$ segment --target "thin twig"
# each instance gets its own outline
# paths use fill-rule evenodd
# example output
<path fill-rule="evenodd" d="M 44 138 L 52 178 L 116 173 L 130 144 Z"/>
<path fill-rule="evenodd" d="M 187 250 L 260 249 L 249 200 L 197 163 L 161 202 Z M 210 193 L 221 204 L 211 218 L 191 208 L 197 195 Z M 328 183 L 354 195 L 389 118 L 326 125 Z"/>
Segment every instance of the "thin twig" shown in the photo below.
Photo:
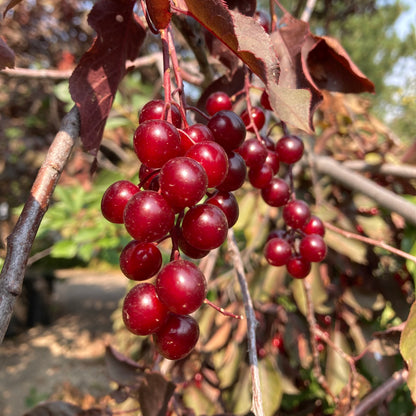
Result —
<path fill-rule="evenodd" d="M 43 163 L 32 186 L 31 193 L 15 226 L 13 231 L 7 239 L 7 252 L 5 260 L 0 276 L 0 343 L 2 342 L 10 321 L 16 299 L 21 292 L 26 267 L 32 246 L 40 224 L 48 208 L 50 199 L 57 183 L 70 155 L 76 140 L 79 135 L 79 112 L 74 106 L 62 121 L 61 127 L 50 147 Z"/>
<path fill-rule="evenodd" d="M 247 326 L 248 348 L 251 373 L 252 387 L 253 392 L 252 401 L 252 411 L 257 416 L 264 416 L 260 382 L 257 353 L 256 348 L 256 336 L 255 331 L 257 323 L 254 312 L 252 300 L 249 291 L 244 269 L 244 267 L 240 252 L 236 242 L 233 230 L 229 228 L 228 235 L 228 246 L 232 256 L 234 268 L 236 273 L 241 290 L 244 304 L 247 321 Z"/>
<path fill-rule="evenodd" d="M 382 241 L 378 240 L 374 240 L 374 239 L 357 234 L 341 229 L 328 222 L 324 222 L 325 227 L 337 233 L 342 235 L 347 238 L 358 240 L 366 243 L 372 245 L 382 248 L 390 252 L 399 256 L 407 259 L 414 262 L 416 265 L 416 256 L 414 256 L 401 250 L 387 244 Z"/>
<path fill-rule="evenodd" d="M 355 408 L 349 412 L 346 416 L 365 416 L 372 409 L 378 404 L 384 401 L 389 394 L 399 388 L 402 384 L 406 382 L 408 375 L 408 369 L 403 369 L 396 372 L 387 380 L 380 386 L 367 395 Z"/>
<path fill-rule="evenodd" d="M 316 2 L 316 0 L 308 0 L 307 2 L 300 18 L 300 20 L 307 22 L 309 21 L 312 13 L 314 9 Z"/>

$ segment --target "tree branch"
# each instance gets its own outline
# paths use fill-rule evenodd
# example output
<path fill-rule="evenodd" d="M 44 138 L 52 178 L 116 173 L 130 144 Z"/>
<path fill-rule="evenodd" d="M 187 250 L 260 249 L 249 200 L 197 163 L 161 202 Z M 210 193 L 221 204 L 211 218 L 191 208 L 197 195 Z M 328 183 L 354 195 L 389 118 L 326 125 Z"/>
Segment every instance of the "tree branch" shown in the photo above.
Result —
<path fill-rule="evenodd" d="M 48 208 L 50 199 L 57 183 L 69 157 L 76 140 L 79 135 L 79 127 L 80 127 L 78 110 L 74 106 L 62 121 L 61 127 L 50 147 L 32 187 L 30 195 L 16 224 L 14 229 L 7 239 L 7 252 L 4 264 L 0 276 L 0 343 L 2 342 L 10 321 L 16 299 L 21 293 L 25 271 L 32 245 L 43 217 Z"/>
<path fill-rule="evenodd" d="M 318 172 L 329 176 L 349 189 L 362 193 L 375 201 L 381 206 L 402 216 L 408 222 L 416 225 L 416 206 L 402 197 L 366 178 L 359 174 L 352 171 L 330 157 L 322 156 L 313 157 L 313 163 L 314 167 Z"/>
<path fill-rule="evenodd" d="M 248 347 L 251 375 L 253 395 L 252 400 L 252 411 L 257 416 L 264 416 L 260 382 L 256 344 L 256 336 L 255 331 L 257 323 L 254 312 L 252 300 L 249 291 L 246 279 L 243 262 L 241 256 L 234 234 L 233 230 L 229 228 L 228 235 L 228 246 L 232 256 L 234 268 L 238 279 L 242 294 L 245 308 L 245 312 L 247 320 L 247 327 Z"/>

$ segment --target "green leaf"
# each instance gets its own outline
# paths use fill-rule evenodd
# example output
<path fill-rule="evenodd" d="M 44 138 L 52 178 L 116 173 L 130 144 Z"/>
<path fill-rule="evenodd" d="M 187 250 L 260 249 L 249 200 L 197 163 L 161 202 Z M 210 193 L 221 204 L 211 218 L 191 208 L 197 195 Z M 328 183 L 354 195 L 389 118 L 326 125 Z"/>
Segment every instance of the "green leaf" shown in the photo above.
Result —
<path fill-rule="evenodd" d="M 283 394 L 281 378 L 279 371 L 273 363 L 271 357 L 267 357 L 259 361 L 259 369 L 261 385 L 261 389 L 263 402 L 263 408 L 265 416 L 272 416 L 279 409 Z"/>
<path fill-rule="evenodd" d="M 57 258 L 72 258 L 76 256 L 78 250 L 78 246 L 74 241 L 70 240 L 61 240 L 54 245 L 51 252 L 51 256 Z"/>
<path fill-rule="evenodd" d="M 400 350 L 401 354 L 406 362 L 408 366 L 409 372 L 407 383 L 411 393 L 412 400 L 416 403 L 416 369 L 415 365 L 416 349 L 416 302 L 414 302 L 410 310 L 410 312 L 400 339 Z"/>

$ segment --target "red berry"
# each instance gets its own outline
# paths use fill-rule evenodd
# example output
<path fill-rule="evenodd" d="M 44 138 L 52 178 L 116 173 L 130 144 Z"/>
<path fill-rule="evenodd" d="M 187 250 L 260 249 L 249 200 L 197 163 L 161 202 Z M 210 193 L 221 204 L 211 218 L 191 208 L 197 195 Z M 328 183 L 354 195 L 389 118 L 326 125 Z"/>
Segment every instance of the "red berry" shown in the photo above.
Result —
<path fill-rule="evenodd" d="M 269 165 L 272 169 L 273 173 L 276 174 L 278 173 L 280 167 L 280 163 L 278 157 L 276 153 L 270 150 L 269 149 L 267 155 L 266 159 L 265 164 Z"/>
<path fill-rule="evenodd" d="M 320 262 L 326 257 L 327 249 L 326 245 L 323 239 L 320 235 L 316 234 L 309 234 L 302 238 L 299 244 L 299 251 L 302 257 L 310 262 Z"/>
<path fill-rule="evenodd" d="M 299 137 L 292 135 L 288 136 L 285 136 L 278 140 L 276 144 L 276 152 L 280 161 L 288 164 L 292 164 L 300 160 L 303 154 L 304 149 L 304 145 L 302 140 Z"/>
<path fill-rule="evenodd" d="M 156 290 L 159 298 L 167 307 L 172 312 L 184 315 L 192 313 L 201 306 L 206 296 L 207 289 L 205 277 L 199 268 L 194 264 L 186 260 L 177 260 L 171 262 L 164 266 L 157 276 L 156 281 Z"/>
<path fill-rule="evenodd" d="M 120 267 L 122 272 L 130 279 L 138 281 L 147 280 L 158 272 L 162 264 L 162 256 L 160 250 L 152 243 L 140 243 L 134 240 L 125 246 L 120 255 Z"/>
<path fill-rule="evenodd" d="M 140 166 L 139 173 L 139 177 L 140 183 L 139 185 L 145 190 L 149 190 L 158 191 L 159 189 L 159 173 L 160 169 L 156 169 L 147 167 L 147 166 L 143 164 Z"/>
<path fill-rule="evenodd" d="M 241 115 L 241 119 L 242 119 L 249 132 L 254 132 L 254 128 L 252 126 L 248 127 L 251 123 L 252 121 L 258 130 L 261 130 L 265 123 L 265 115 L 263 111 L 260 107 L 252 107 L 251 112 L 251 120 L 248 110 L 243 111 Z"/>
<path fill-rule="evenodd" d="M 315 215 L 311 215 L 311 216 L 308 222 L 302 227 L 302 231 L 306 234 L 317 234 L 322 236 L 322 238 L 325 234 L 325 227 L 321 219 Z"/>
<path fill-rule="evenodd" d="M 241 146 L 237 150 L 244 160 L 248 168 L 260 168 L 265 163 L 268 153 L 268 152 L 264 144 L 255 138 L 250 138 L 252 139 L 245 140 Z"/>
<path fill-rule="evenodd" d="M 141 110 L 139 116 L 139 124 L 149 120 L 162 119 L 166 120 L 165 115 L 165 102 L 162 100 L 152 100 L 145 104 Z M 172 123 L 175 127 L 179 128 L 181 127 L 182 119 L 179 109 L 174 105 L 171 106 L 172 118 Z"/>
<path fill-rule="evenodd" d="M 214 137 L 210 129 L 204 124 L 197 123 L 187 127 L 182 131 L 180 131 L 181 135 L 181 146 L 184 152 L 185 152 L 191 147 L 195 144 L 200 142 L 207 141 L 214 141 Z"/>
<path fill-rule="evenodd" d="M 231 111 L 222 110 L 214 114 L 208 123 L 208 126 L 212 132 L 215 140 L 218 143 L 228 152 L 230 152 L 238 148 L 244 141 L 246 134 L 246 128 L 241 118 L 235 113 Z"/>
<path fill-rule="evenodd" d="M 211 250 L 220 246 L 226 239 L 228 228 L 227 218 L 221 209 L 216 206 L 209 204 L 201 204 L 193 207 L 188 210 L 185 215 L 182 224 L 182 232 L 185 239 L 190 245 L 200 250 Z"/>
<path fill-rule="evenodd" d="M 168 308 L 161 302 L 157 296 L 155 286 L 149 283 L 142 283 L 133 287 L 127 294 L 124 300 L 122 310 L 122 315 L 124 323 L 131 332 L 137 335 L 148 335 L 157 331 L 162 327 L 168 316 Z"/>
<path fill-rule="evenodd" d="M 153 191 L 141 191 L 133 196 L 129 201 L 124 211 L 124 223 L 127 231 L 134 239 L 140 242 L 151 242 L 156 241 L 164 237 L 170 230 L 174 224 L 175 215 L 173 210 L 163 196 Z"/>
<path fill-rule="evenodd" d="M 283 180 L 279 178 L 273 178 L 270 182 L 267 187 L 261 189 L 261 195 L 264 201 L 269 205 L 275 207 L 281 207 L 285 205 L 288 201 L 290 197 L 290 189 L 287 183 Z"/>
<path fill-rule="evenodd" d="M 199 202 L 206 192 L 208 181 L 207 175 L 203 167 L 196 161 L 189 157 L 177 157 L 166 162 L 160 171 L 160 175 L 159 180 L 161 193 L 170 205 L 176 210 L 180 210 L 186 207 L 192 206 Z"/>
<path fill-rule="evenodd" d="M 210 188 L 218 186 L 223 182 L 227 175 L 229 167 L 229 162 L 227 154 L 219 144 L 213 141 L 205 141 L 196 144 L 187 151 L 186 156 L 191 158 L 200 163 L 205 170 L 208 180 L 208 187 Z"/>
<path fill-rule="evenodd" d="M 287 270 L 290 275 L 295 278 L 302 279 L 304 278 L 310 273 L 311 269 L 311 263 L 305 259 L 303 257 L 294 255 L 288 261 L 286 265 Z"/>
<path fill-rule="evenodd" d="M 195 319 L 188 315 L 179 315 L 170 313 L 165 323 L 159 331 L 152 336 L 156 347 L 160 354 L 164 357 L 171 360 L 178 360 L 184 358 L 192 351 L 198 340 L 199 336 L 199 327 Z"/>
<path fill-rule="evenodd" d="M 206 105 L 206 110 L 211 116 L 218 112 L 222 110 L 232 110 L 232 103 L 230 98 L 225 92 L 219 91 L 213 93 L 207 98 Z"/>
<path fill-rule="evenodd" d="M 132 183 L 126 180 L 122 180 L 114 183 L 107 189 L 103 195 L 101 202 L 101 210 L 104 217 L 110 222 L 119 224 L 123 223 L 123 215 L 125 207 L 130 199 L 133 195 L 140 191 L 139 187 Z"/>
<path fill-rule="evenodd" d="M 240 188 L 244 183 L 247 173 L 247 169 L 245 163 L 243 159 L 239 154 L 235 152 L 231 152 L 228 156 L 228 163 L 229 161 L 228 171 L 226 176 L 222 183 L 217 186 L 217 189 L 225 192 L 229 192 L 234 191 Z"/>
<path fill-rule="evenodd" d="M 143 122 L 139 125 L 135 132 L 133 142 L 135 151 L 140 161 L 147 166 L 151 168 L 160 168 L 169 160 L 180 155 L 181 153 L 181 140 L 178 130 L 172 124 L 162 120 L 151 120 Z"/>
<path fill-rule="evenodd" d="M 290 244 L 287 240 L 280 238 L 271 238 L 266 244 L 264 248 L 264 255 L 269 264 L 276 266 L 281 266 L 286 265 L 292 253 Z"/>
<path fill-rule="evenodd" d="M 236 199 L 234 195 L 230 192 L 224 192 L 218 191 L 206 200 L 205 203 L 214 205 L 221 209 L 224 213 L 227 219 L 228 227 L 229 229 L 237 222 L 239 215 L 239 207 Z"/>
<path fill-rule="evenodd" d="M 283 209 L 283 218 L 286 224 L 291 227 L 296 229 L 300 229 L 309 221 L 310 217 L 310 211 L 309 207 L 305 201 L 299 200 L 292 200 L 285 205 Z"/>
<path fill-rule="evenodd" d="M 249 181 L 254 188 L 261 189 L 267 187 L 270 183 L 274 175 L 272 168 L 268 164 L 264 164 L 259 168 L 252 169 L 254 168 L 249 169 L 248 176 Z"/>

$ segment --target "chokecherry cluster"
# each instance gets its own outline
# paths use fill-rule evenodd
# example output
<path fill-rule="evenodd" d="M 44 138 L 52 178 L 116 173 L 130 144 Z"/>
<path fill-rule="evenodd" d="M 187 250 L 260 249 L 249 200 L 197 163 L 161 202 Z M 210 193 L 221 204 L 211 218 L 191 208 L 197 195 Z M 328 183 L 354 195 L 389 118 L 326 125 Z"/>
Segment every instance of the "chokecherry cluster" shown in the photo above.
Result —
<path fill-rule="evenodd" d="M 161 100 L 151 100 L 139 112 L 139 124 L 133 136 L 133 148 L 140 162 L 138 185 L 126 180 L 115 182 L 104 193 L 101 204 L 102 214 L 110 222 L 123 224 L 132 239 L 120 253 L 120 269 L 129 279 L 139 282 L 126 295 L 122 309 L 123 320 L 127 328 L 136 335 L 152 335 L 156 347 L 162 356 L 174 360 L 183 358 L 191 352 L 199 338 L 199 325 L 191 315 L 206 299 L 207 287 L 205 276 L 191 260 L 201 258 L 222 245 L 226 238 L 228 229 L 236 223 L 239 215 L 239 207 L 233 192 L 239 189 L 247 178 L 254 188 L 258 188 L 264 201 L 272 207 L 281 207 L 287 228 L 271 233 L 264 249 L 265 259 L 274 266 L 286 265 L 288 271 L 293 277 L 302 278 L 310 272 L 310 262 L 319 262 L 325 257 L 326 247 L 323 240 L 324 228 L 319 218 L 312 216 L 306 203 L 292 197 L 293 190 L 285 180 L 277 176 L 280 163 L 293 164 L 303 156 L 303 141 L 294 135 L 285 135 L 275 144 L 270 137 L 257 134 L 265 123 L 265 111 L 271 108 L 266 93 L 262 94 L 259 107 L 250 107 L 239 116 L 234 112 L 231 98 L 222 91 L 211 95 L 206 102 L 207 122 L 189 125 L 175 103 L 168 104 Z M 164 264 L 158 244 L 170 238 L 172 247 L 170 261 Z M 254 137 L 246 138 L 247 131 L 256 133 Z"/>

